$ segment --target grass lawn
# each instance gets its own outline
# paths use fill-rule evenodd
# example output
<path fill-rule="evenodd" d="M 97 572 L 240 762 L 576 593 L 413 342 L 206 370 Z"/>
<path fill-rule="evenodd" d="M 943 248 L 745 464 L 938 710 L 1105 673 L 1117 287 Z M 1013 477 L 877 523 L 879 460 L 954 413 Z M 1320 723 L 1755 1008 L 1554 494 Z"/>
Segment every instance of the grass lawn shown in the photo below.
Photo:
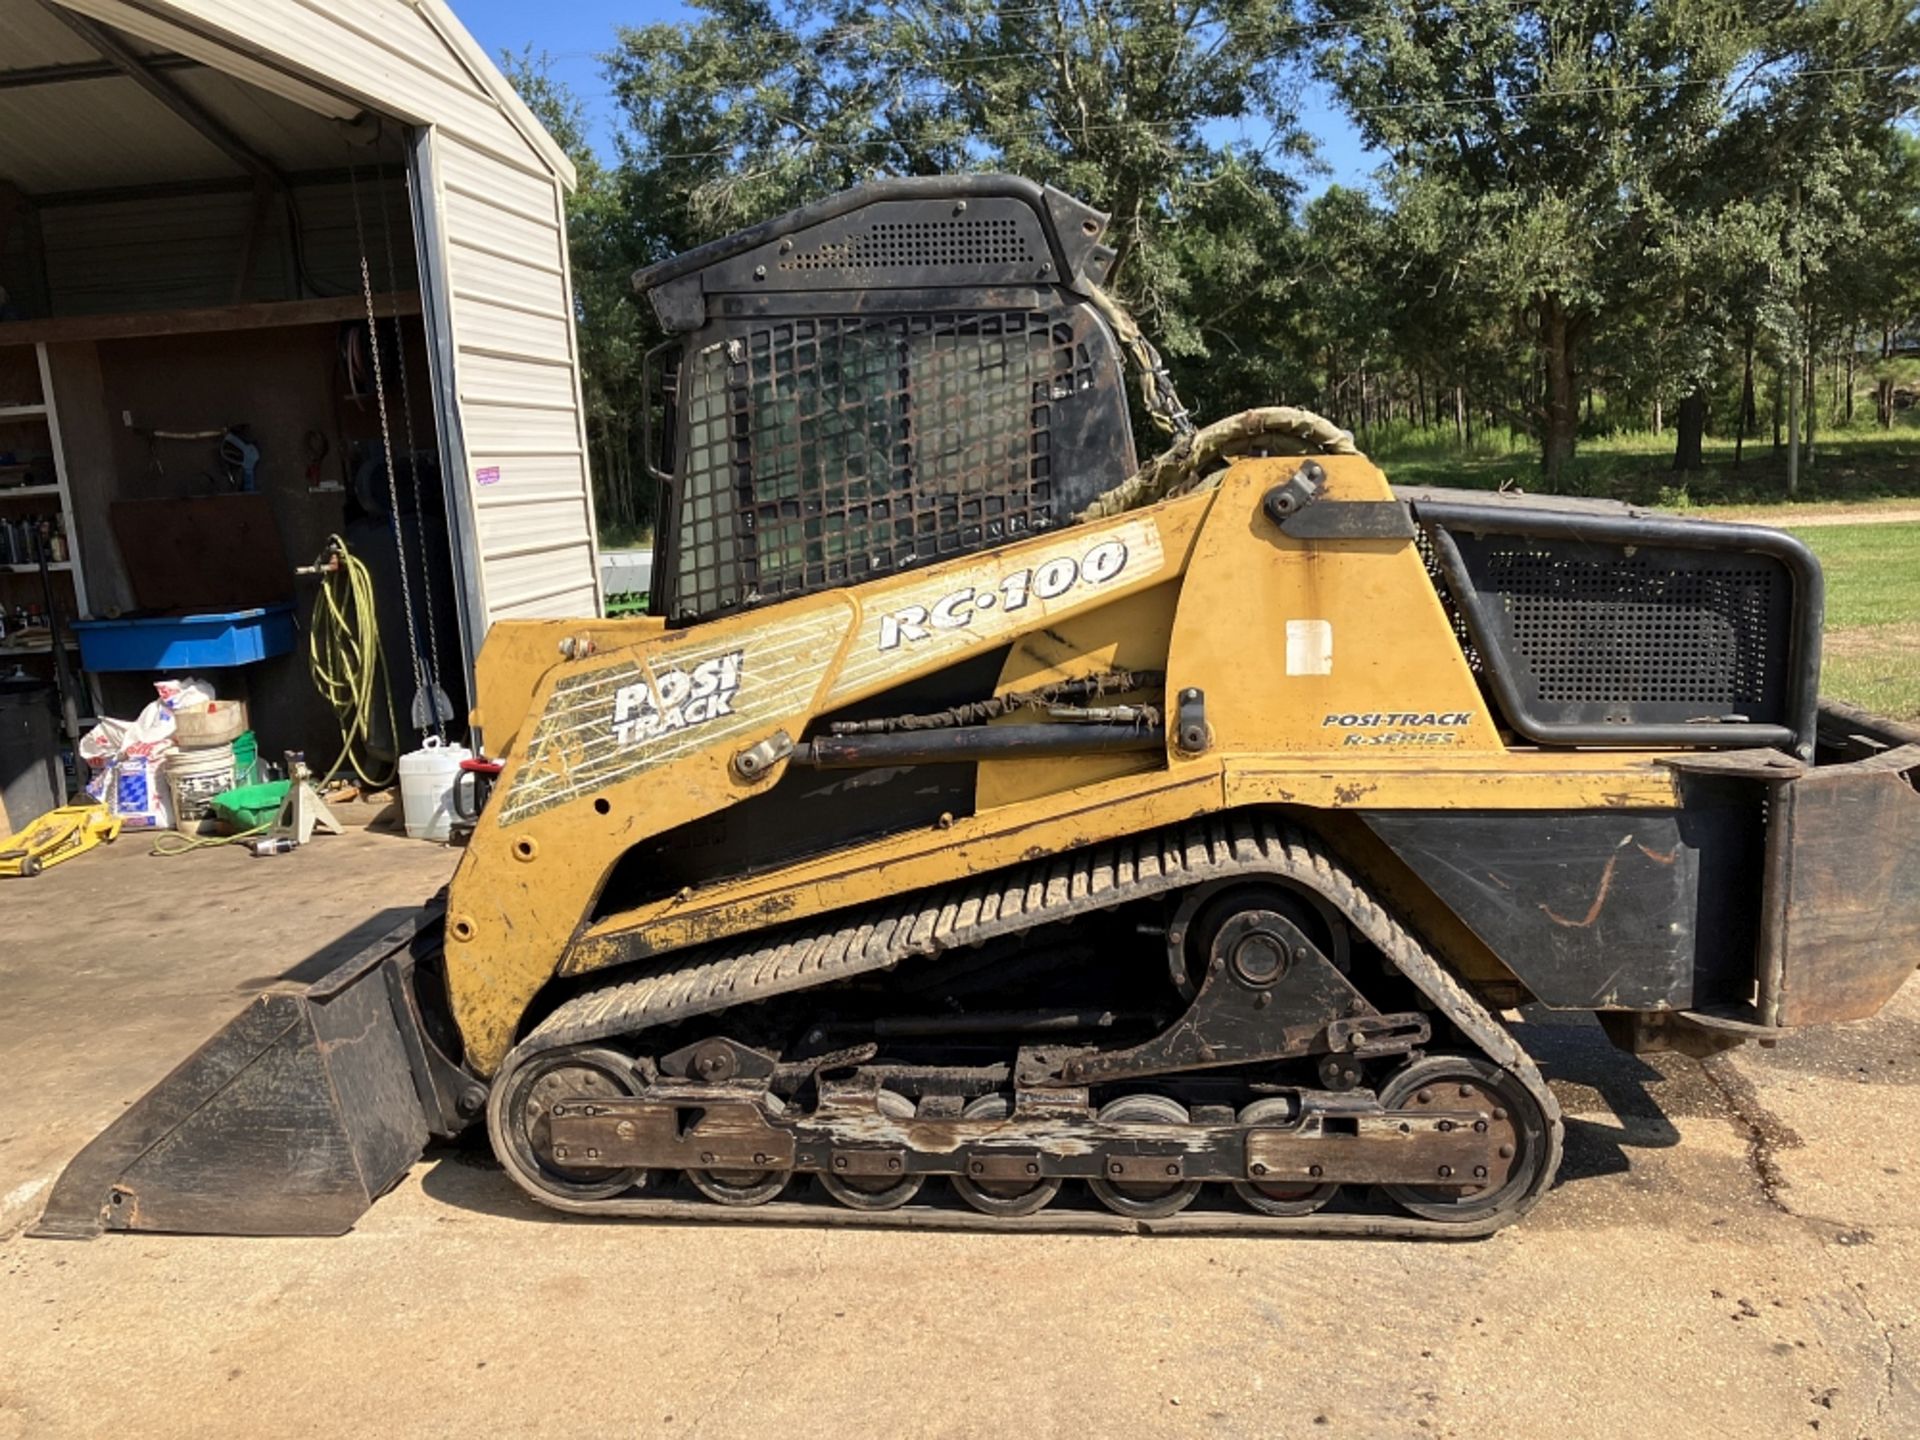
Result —
<path fill-rule="evenodd" d="M 1797 533 L 1821 559 L 1827 580 L 1827 634 L 1824 652 L 1822 692 L 1899 719 L 1920 717 L 1920 523 L 1895 523 L 1809 527 Z"/>
<path fill-rule="evenodd" d="M 1711 436 L 1703 445 L 1704 469 L 1683 475 L 1672 470 L 1674 436 L 1668 433 L 1627 433 L 1581 440 L 1559 492 L 1612 498 L 1675 509 L 1735 507 L 1754 511 L 1786 500 L 1785 452 L 1773 452 L 1768 434 L 1747 441 L 1740 467 L 1733 466 L 1734 441 Z M 1891 432 L 1866 424 L 1817 436 L 1814 462 L 1802 470 L 1796 502 L 1823 508 L 1869 502 L 1907 502 L 1920 507 L 1920 408 L 1900 413 Z M 1501 430 L 1476 437 L 1475 446 L 1463 453 L 1450 430 L 1410 432 L 1400 427 L 1368 436 L 1361 444 L 1394 483 L 1492 489 L 1505 485 L 1542 490 L 1537 452 L 1530 441 Z"/>

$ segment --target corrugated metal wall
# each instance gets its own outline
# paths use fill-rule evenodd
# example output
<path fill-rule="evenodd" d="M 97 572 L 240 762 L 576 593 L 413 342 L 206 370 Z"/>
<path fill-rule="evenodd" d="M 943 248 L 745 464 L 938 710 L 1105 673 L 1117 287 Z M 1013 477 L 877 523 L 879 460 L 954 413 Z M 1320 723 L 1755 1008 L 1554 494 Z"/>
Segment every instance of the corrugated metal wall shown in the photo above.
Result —
<path fill-rule="evenodd" d="M 565 238 L 562 178 L 569 168 L 441 0 L 57 0 L 65 6 L 212 64 L 293 100 L 326 107 L 329 92 L 430 131 L 442 253 L 426 257 L 444 273 L 454 394 L 466 454 L 452 456 L 467 485 L 459 506 L 475 535 L 480 562 L 478 593 L 485 618 L 597 615 L 600 601 Z M 323 264 L 324 244 L 313 242 L 310 266 Z"/>
<path fill-rule="evenodd" d="M 46 276 L 54 314 L 77 315 L 225 305 L 235 301 L 235 282 L 253 206 L 250 192 L 217 193 L 48 206 L 42 213 Z M 345 183 L 296 186 L 295 193 L 306 285 L 298 285 L 288 210 L 276 200 L 258 240 L 244 300 L 288 300 L 316 295 L 352 295 L 361 291 L 352 191 Z M 360 181 L 360 200 L 375 289 L 413 290 L 415 268 L 411 218 L 405 185 L 390 172 L 385 182 L 366 174 Z M 394 255 L 394 276 L 387 275 L 385 244 L 390 233 Z M 381 229 L 381 206 L 389 217 L 386 234 Z"/>
<path fill-rule="evenodd" d="M 598 614 L 600 605 L 560 191 L 552 180 L 523 173 L 445 130 L 434 131 L 432 149 L 445 241 L 445 271 L 453 325 L 454 373 L 473 490 L 474 522 L 485 563 L 485 602 L 490 618 Z"/>

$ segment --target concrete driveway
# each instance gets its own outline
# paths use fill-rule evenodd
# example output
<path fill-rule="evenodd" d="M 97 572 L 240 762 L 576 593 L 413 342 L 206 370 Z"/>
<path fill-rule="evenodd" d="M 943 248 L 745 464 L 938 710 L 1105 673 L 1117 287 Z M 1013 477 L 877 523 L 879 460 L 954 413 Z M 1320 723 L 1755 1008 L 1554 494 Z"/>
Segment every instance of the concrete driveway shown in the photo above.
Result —
<path fill-rule="evenodd" d="M 0 1437 L 127 1434 L 892 1435 L 1547 1436 L 1905 1437 L 1920 1433 L 1920 984 L 1876 1020 L 1702 1063 L 1618 1055 L 1587 1021 L 1524 1024 L 1570 1118 L 1562 1185 L 1519 1227 L 1475 1243 L 1000 1236 L 565 1221 L 525 1201 L 480 1150 L 435 1151 L 346 1238 L 278 1241 L 111 1236 L 89 1243 L 0 1240 Z M 62 1162 L 266 983 L 314 974 L 445 880 L 449 852 L 359 830 L 294 856 L 261 861 L 230 851 L 151 860 L 138 837 L 0 893 L 0 1235 L 31 1219 Z"/>

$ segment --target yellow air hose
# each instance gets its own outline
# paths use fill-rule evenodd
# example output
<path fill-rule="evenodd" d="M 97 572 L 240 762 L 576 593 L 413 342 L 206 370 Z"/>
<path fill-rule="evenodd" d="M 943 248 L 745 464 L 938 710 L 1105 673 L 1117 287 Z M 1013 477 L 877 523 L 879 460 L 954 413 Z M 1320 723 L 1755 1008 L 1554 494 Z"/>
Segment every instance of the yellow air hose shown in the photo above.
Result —
<path fill-rule="evenodd" d="M 377 705 L 384 703 L 390 737 L 397 741 L 398 732 L 382 648 L 370 572 L 337 535 L 329 537 L 330 564 L 326 565 L 309 626 L 309 669 L 316 689 L 335 711 L 343 739 L 342 752 L 317 783 L 323 786 L 348 766 L 365 786 L 378 789 L 392 784 L 396 765 L 390 760 L 383 775 L 376 775 L 374 757 L 368 752 Z"/>

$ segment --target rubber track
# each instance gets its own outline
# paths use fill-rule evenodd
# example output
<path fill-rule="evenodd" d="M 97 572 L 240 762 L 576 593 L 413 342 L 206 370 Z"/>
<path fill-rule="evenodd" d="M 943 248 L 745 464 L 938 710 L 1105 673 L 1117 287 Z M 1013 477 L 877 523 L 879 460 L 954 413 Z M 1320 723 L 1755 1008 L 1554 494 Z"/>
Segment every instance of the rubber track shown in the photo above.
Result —
<path fill-rule="evenodd" d="M 1563 1126 L 1559 1106 L 1532 1059 L 1503 1027 L 1310 835 L 1267 815 L 1242 815 L 1197 822 L 1095 846 L 901 897 L 890 903 L 830 916 L 770 942 L 749 937 L 693 953 L 675 966 L 587 992 L 561 1005 L 515 1047 L 502 1072 L 538 1052 L 617 1037 L 841 980 L 1167 892 L 1228 879 L 1277 876 L 1320 893 L 1474 1043 L 1534 1095 L 1548 1124 L 1548 1159 L 1539 1184 L 1500 1217 L 1507 1222 L 1525 1212 L 1552 1183 L 1562 1150 Z M 589 1207 L 602 1213 L 617 1207 L 601 1201 Z"/>

